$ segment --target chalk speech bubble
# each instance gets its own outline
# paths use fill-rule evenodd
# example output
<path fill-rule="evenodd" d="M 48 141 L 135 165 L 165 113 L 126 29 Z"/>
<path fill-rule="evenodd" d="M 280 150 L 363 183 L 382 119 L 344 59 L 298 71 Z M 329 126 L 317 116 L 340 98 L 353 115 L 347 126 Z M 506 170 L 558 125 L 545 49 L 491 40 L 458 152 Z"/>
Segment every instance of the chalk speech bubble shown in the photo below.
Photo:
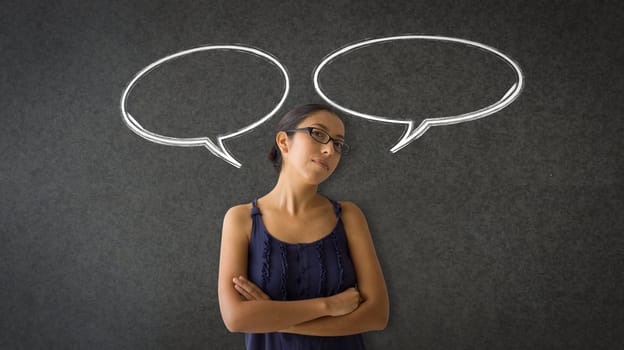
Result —
<path fill-rule="evenodd" d="M 243 134 L 263 123 L 273 116 L 281 107 L 285 101 L 290 89 L 289 77 L 285 67 L 274 57 L 270 54 L 264 51 L 251 47 L 239 45 L 209 45 L 186 50 L 175 53 L 160 59 L 152 63 L 137 73 L 127 86 L 123 92 L 120 103 L 122 117 L 127 126 L 138 135 L 150 141 L 164 145 L 188 147 L 204 146 L 217 157 L 219 157 L 235 167 L 239 168 L 243 165 L 233 157 L 224 145 L 224 140 Z M 239 51 L 256 55 L 268 60 L 279 68 L 284 78 L 284 93 L 277 105 L 265 116 L 253 123 L 232 133 L 218 136 L 215 144 L 209 137 L 184 138 L 180 138 L 165 136 L 146 130 L 127 110 L 127 100 L 131 91 L 139 80 L 145 76 L 151 71 L 166 62 L 186 55 L 209 50 L 228 50 Z"/>
<path fill-rule="evenodd" d="M 389 151 L 395 153 L 425 133 L 430 127 L 455 124 L 479 119 L 497 112 L 509 105 L 518 97 L 524 86 L 524 76 L 518 64 L 513 60 L 496 49 L 485 44 L 463 39 L 442 36 L 420 35 L 400 35 L 366 40 L 350 44 L 329 54 L 315 69 L 313 75 L 314 88 L 324 101 L 344 112 L 366 119 L 390 123 L 405 124 L 407 128 L 400 140 Z M 502 59 L 512 67 L 516 74 L 516 81 L 503 96 L 500 100 L 491 105 L 472 112 L 453 116 L 425 119 L 415 128 L 416 122 L 412 120 L 391 119 L 380 116 L 358 112 L 340 105 L 323 93 L 319 83 L 319 75 L 324 66 L 339 56 L 361 47 L 398 40 L 429 40 L 458 43 L 479 48 L 491 53 Z"/>

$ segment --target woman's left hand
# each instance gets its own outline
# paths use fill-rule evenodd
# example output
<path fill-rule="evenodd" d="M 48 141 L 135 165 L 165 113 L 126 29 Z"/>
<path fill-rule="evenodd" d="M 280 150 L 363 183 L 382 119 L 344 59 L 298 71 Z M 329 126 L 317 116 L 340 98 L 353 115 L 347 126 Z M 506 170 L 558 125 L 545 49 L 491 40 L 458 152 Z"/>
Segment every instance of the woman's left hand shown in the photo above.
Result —
<path fill-rule="evenodd" d="M 233 278 L 234 287 L 240 295 L 249 301 L 254 300 L 270 300 L 270 297 L 261 289 L 252 282 L 242 276 Z"/>

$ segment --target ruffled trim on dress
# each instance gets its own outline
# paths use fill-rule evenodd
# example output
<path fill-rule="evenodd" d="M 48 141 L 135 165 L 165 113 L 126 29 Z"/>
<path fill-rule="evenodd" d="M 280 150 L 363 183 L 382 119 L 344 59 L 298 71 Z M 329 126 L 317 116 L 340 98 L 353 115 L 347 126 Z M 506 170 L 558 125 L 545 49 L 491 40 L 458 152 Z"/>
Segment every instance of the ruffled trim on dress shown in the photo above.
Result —
<path fill-rule="evenodd" d="M 344 270 L 342 260 L 342 255 L 339 249 L 338 244 L 337 238 L 335 234 L 332 234 L 332 240 L 335 250 L 337 261 L 338 268 L 339 272 L 339 280 L 338 291 L 341 291 L 344 280 Z"/>
<path fill-rule="evenodd" d="M 261 272 L 261 289 L 266 290 L 267 284 L 270 278 L 271 257 L 271 253 L 272 239 L 269 235 L 264 235 L 263 246 L 262 260 L 263 262 Z M 253 220 L 253 224 L 257 227 L 261 226 L 260 218 L 258 217 L 262 215 L 257 205 L 257 199 L 254 199 L 252 208 L 251 213 Z M 256 229 L 253 227 L 252 231 Z"/>
<path fill-rule="evenodd" d="M 282 263 L 281 286 L 282 298 L 283 300 L 287 300 L 287 288 L 286 284 L 287 278 L 288 268 L 287 253 L 285 244 L 282 242 L 279 243 Z"/>
<path fill-rule="evenodd" d="M 271 252 L 271 236 L 265 235 L 263 251 L 263 255 L 262 278 L 262 290 L 266 290 L 268 279 L 269 281 L 270 275 Z"/>
<path fill-rule="evenodd" d="M 319 290 L 318 294 L 324 297 L 326 288 L 326 275 L 327 271 L 324 260 L 324 240 L 321 240 L 316 243 L 316 247 L 317 257 L 319 262 L 320 268 L 320 275 Z M 332 234 L 333 236 L 333 231 Z"/>

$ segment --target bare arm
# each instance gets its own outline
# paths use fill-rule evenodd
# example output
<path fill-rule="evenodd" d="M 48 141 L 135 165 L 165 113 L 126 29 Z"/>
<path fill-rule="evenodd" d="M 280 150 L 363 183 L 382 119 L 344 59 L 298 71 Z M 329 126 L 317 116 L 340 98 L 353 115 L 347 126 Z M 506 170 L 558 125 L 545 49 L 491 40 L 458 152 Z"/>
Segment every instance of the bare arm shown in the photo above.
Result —
<path fill-rule="evenodd" d="M 318 298 L 294 301 L 274 301 L 266 299 L 252 300 L 247 300 L 235 289 L 234 278 L 247 275 L 247 263 L 249 236 L 251 225 L 250 210 L 248 206 L 243 205 L 232 208 L 226 213 L 223 224 L 218 284 L 219 303 L 222 317 L 227 328 L 233 332 L 241 332 L 260 333 L 277 331 L 324 316 L 341 315 L 350 312 L 358 306 L 359 294 L 354 290 L 344 292 L 338 295 L 327 298 Z"/>
<path fill-rule="evenodd" d="M 359 333 L 374 330 L 381 330 L 387 325 L 389 308 L 387 292 L 382 272 L 377 259 L 365 218 L 357 206 L 351 203 L 346 203 L 343 207 L 343 220 L 349 243 L 349 249 L 356 271 L 362 304 L 353 312 L 338 316 L 325 316 L 298 324 L 280 331 L 291 333 L 322 336 L 340 336 Z M 233 281 L 239 294 L 248 300 L 265 300 L 270 298 L 261 289 L 251 282 L 244 278 L 237 278 Z"/>
<path fill-rule="evenodd" d="M 363 213 L 355 204 L 345 201 L 342 205 L 342 216 L 351 256 L 357 276 L 357 287 L 363 301 L 357 309 L 350 313 L 335 317 L 323 317 L 301 323 L 283 330 L 285 332 L 309 335 L 330 336 L 339 336 L 385 329 L 389 316 L 389 304 L 387 290 L 381 268 L 377 258 L 367 222 Z"/>

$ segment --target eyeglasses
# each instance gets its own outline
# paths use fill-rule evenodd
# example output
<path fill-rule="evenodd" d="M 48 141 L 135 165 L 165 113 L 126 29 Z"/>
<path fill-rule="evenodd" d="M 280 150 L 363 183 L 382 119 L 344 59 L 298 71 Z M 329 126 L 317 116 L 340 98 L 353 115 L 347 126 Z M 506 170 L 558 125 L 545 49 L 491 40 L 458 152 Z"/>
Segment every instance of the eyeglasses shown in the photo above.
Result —
<path fill-rule="evenodd" d="M 333 138 L 326 132 L 324 130 L 313 127 L 306 127 L 297 129 L 283 130 L 286 132 L 306 132 L 316 141 L 322 144 L 326 144 L 331 141 L 333 142 L 334 150 L 338 153 L 342 155 L 346 155 L 349 151 L 350 147 L 344 142 Z"/>

